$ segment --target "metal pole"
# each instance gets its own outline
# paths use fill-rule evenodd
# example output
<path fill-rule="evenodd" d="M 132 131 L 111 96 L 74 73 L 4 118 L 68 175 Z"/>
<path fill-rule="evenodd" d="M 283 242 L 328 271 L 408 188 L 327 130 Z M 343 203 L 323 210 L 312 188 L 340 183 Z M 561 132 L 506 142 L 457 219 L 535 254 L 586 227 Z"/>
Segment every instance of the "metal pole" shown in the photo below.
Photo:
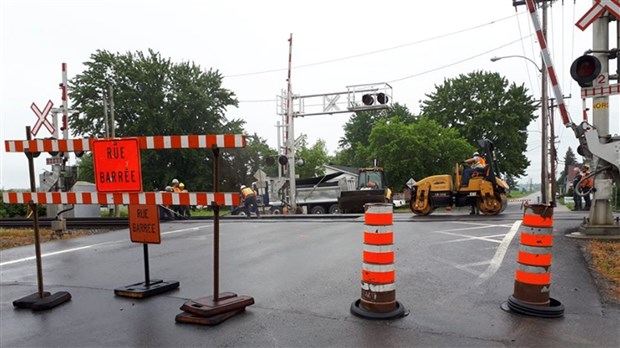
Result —
<path fill-rule="evenodd" d="M 293 40 L 291 32 L 289 40 L 289 51 L 288 74 L 287 112 L 288 130 L 288 146 L 290 150 L 288 165 L 289 174 L 290 202 L 292 208 L 289 212 L 289 214 L 296 214 L 297 207 L 296 200 L 295 163 L 295 143 L 294 128 L 293 105 L 293 99 L 291 78 L 292 60 L 292 44 Z"/>
<path fill-rule="evenodd" d="M 213 295 L 213 301 L 216 302 L 219 300 L 219 216 L 220 208 L 217 202 L 213 201 L 212 205 L 214 213 L 214 254 Z M 214 160 L 214 193 L 217 193 L 219 190 L 219 148 L 213 148 Z"/>
<path fill-rule="evenodd" d="M 551 198 L 550 202 L 552 207 L 556 207 L 556 193 L 557 189 L 556 176 L 556 157 L 557 157 L 555 145 L 554 119 L 554 110 L 555 106 L 554 104 L 554 100 L 552 97 L 551 101 L 550 110 L 551 114 L 549 118 L 550 122 L 550 156 L 550 170 L 551 174 L 550 178 L 551 182 Z"/>
<path fill-rule="evenodd" d="M 115 114 L 114 106 L 113 87 L 110 85 L 108 89 L 110 108 L 110 133 L 112 138 L 115 138 L 115 119 L 114 112 Z M 116 204 L 114 206 L 114 217 L 120 217 L 120 205 Z"/>
<path fill-rule="evenodd" d="M 601 64 L 601 74 L 606 74 L 608 79 L 609 73 L 609 58 L 606 52 L 609 48 L 609 19 L 607 14 L 594 21 L 593 25 L 593 48 L 594 54 L 599 60 Z M 603 225 L 614 225 L 613 216 L 609 199 L 597 199 L 597 197 L 610 197 L 611 186 L 607 189 L 595 190 L 589 213 L 589 218 L 590 226 Z M 592 123 L 597 130 L 601 139 L 609 135 L 609 96 L 602 97 L 593 97 Z M 594 180 L 596 189 L 596 181 L 611 180 L 611 176 L 604 172 L 595 175 Z M 598 164 L 596 160 L 592 165 L 592 169 L 596 169 Z M 594 86 L 596 86 L 598 79 L 594 80 Z M 593 1 L 594 5 L 598 1 Z M 603 82 L 607 85 L 608 81 Z"/>
<path fill-rule="evenodd" d="M 150 286 L 150 276 L 149 265 L 149 261 L 148 244 L 143 242 L 144 267 L 145 271 L 145 286 Z"/>
<path fill-rule="evenodd" d="M 281 128 L 280 123 L 281 122 L 277 121 L 277 151 L 278 159 L 281 154 Z M 278 178 L 280 179 L 282 176 L 282 167 L 276 159 L 278 170 Z"/>
<path fill-rule="evenodd" d="M 542 203 L 545 204 L 549 202 L 547 190 L 548 186 L 547 177 L 547 120 L 547 103 L 548 99 L 547 88 L 547 82 L 546 65 L 544 59 L 542 61 L 542 69 L 543 73 L 541 79 L 541 106 L 542 104 L 541 113 L 541 131 L 542 135 L 541 144 L 541 187 Z M 547 8 L 546 3 L 543 3 L 542 26 L 542 33 L 546 41 L 547 25 Z"/>
<path fill-rule="evenodd" d="M 40 244 L 39 221 L 38 210 L 38 205 L 31 200 L 28 203 L 33 213 L 33 226 L 35 241 L 35 248 L 36 264 L 38 288 L 38 292 L 39 298 L 44 298 L 44 292 L 42 272 L 41 247 Z M 29 170 L 30 188 L 31 192 L 36 192 L 35 175 L 33 156 L 32 152 L 25 152 L 28 160 Z M 26 126 L 26 136 L 27 140 L 31 140 L 31 130 L 30 126 Z"/>

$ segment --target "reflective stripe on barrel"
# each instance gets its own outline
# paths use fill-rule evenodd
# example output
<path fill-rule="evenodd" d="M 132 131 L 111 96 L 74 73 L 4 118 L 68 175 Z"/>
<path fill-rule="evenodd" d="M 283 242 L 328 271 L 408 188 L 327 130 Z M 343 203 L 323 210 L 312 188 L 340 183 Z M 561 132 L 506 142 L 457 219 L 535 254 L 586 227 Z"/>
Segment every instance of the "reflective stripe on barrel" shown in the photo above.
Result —
<path fill-rule="evenodd" d="M 361 281 L 361 297 L 360 305 L 369 311 L 386 313 L 392 311 L 396 308 L 395 289 L 395 270 L 394 266 L 395 256 L 393 245 L 394 240 L 392 226 L 393 218 L 392 205 L 383 203 L 366 204 L 363 258 Z"/>
<path fill-rule="evenodd" d="M 381 226 L 392 225 L 393 221 L 393 206 L 390 204 L 368 204 L 367 209 L 365 213 L 365 224 L 371 226 Z"/>
<path fill-rule="evenodd" d="M 526 205 L 522 225 L 520 228 L 520 242 L 518 254 L 518 265 L 515 273 L 514 298 L 527 303 L 546 306 L 549 306 L 549 290 L 551 282 L 551 277 L 550 268 L 552 259 L 553 223 L 553 214 L 552 207 L 544 205 Z"/>

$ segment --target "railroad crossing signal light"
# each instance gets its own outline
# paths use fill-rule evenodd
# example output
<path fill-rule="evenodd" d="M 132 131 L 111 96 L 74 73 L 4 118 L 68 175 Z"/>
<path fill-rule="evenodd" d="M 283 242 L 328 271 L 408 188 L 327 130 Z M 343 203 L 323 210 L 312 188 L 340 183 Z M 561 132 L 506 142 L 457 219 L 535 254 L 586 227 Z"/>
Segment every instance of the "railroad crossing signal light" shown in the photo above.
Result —
<path fill-rule="evenodd" d="M 389 97 L 385 93 L 379 92 L 381 93 L 371 94 L 366 94 L 362 96 L 362 103 L 367 106 L 371 106 L 372 105 L 376 102 L 383 105 L 388 103 L 389 101 Z"/>
<path fill-rule="evenodd" d="M 285 165 L 288 163 L 288 159 L 285 155 L 281 155 L 280 157 L 279 155 L 278 162 L 279 164 L 284 166 Z"/>
<path fill-rule="evenodd" d="M 601 71 L 601 64 L 599 60 L 594 56 L 590 55 L 583 55 L 575 60 L 572 64 L 570 69 L 571 77 L 582 87 L 590 87 L 594 84 L 591 83 L 597 78 Z"/>

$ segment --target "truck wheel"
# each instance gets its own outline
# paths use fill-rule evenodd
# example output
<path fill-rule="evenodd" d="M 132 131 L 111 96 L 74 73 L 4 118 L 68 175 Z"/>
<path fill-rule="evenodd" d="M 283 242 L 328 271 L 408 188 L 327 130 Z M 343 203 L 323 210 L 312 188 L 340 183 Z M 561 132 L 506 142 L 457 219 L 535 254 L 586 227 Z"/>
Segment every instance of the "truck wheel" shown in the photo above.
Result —
<path fill-rule="evenodd" d="M 339 208 L 338 204 L 332 204 L 329 208 L 329 213 L 332 214 L 340 214 L 340 206 Z"/>
<path fill-rule="evenodd" d="M 325 214 L 325 209 L 321 206 L 315 206 L 310 210 L 311 214 Z"/>
<path fill-rule="evenodd" d="M 282 209 L 279 207 L 271 207 L 270 212 L 274 215 L 278 215 L 282 214 Z"/>

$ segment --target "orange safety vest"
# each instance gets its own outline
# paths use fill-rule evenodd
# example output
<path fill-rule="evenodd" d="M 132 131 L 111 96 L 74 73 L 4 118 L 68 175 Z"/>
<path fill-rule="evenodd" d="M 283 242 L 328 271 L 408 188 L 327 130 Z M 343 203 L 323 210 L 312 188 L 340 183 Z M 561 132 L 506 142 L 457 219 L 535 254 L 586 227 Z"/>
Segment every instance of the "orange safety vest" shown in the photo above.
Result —
<path fill-rule="evenodd" d="M 249 196 L 254 195 L 255 195 L 255 193 L 251 188 L 247 187 L 243 189 L 242 188 L 241 193 L 244 199 Z"/>
<path fill-rule="evenodd" d="M 580 187 L 583 188 L 589 189 L 593 187 L 593 177 L 588 177 L 590 178 L 581 181 L 581 183 Z M 585 172 L 583 172 L 582 175 L 584 177 L 590 174 L 589 170 Z"/>

